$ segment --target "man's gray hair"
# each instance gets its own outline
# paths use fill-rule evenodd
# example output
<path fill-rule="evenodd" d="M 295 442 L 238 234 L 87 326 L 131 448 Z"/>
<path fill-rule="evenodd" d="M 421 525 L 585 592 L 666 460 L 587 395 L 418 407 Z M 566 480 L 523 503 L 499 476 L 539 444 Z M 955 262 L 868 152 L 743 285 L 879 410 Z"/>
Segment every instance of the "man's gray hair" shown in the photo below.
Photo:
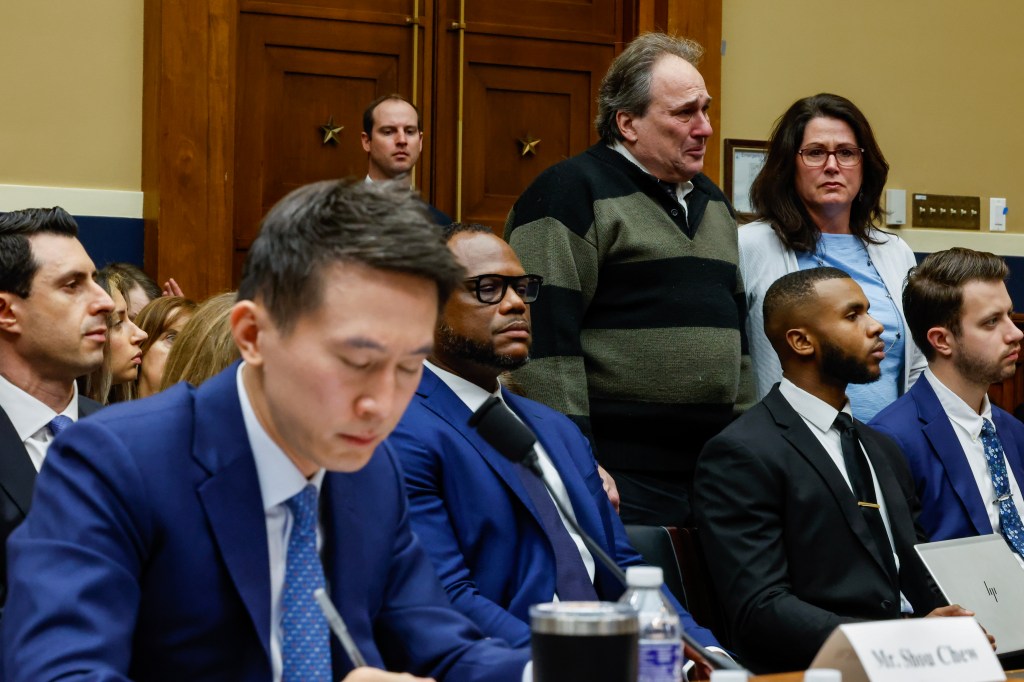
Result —
<path fill-rule="evenodd" d="M 672 54 L 696 67 L 704 53 L 703 47 L 695 41 L 659 33 L 646 33 L 634 39 L 612 63 L 602 81 L 597 101 L 598 113 L 595 124 L 598 133 L 607 145 L 624 139 L 617 125 L 616 116 L 618 111 L 624 111 L 635 116 L 644 116 L 651 101 L 651 85 L 654 66 L 661 57 Z"/>

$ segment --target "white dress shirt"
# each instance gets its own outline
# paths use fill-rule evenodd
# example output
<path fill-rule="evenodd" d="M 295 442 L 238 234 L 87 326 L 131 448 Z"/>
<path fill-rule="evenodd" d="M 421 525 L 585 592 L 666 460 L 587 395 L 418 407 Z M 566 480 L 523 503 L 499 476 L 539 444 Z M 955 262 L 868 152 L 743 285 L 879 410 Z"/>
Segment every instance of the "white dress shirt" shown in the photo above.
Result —
<path fill-rule="evenodd" d="M 983 399 L 981 413 L 977 413 L 935 376 L 929 368 L 924 371 L 924 375 L 932 388 L 952 426 L 971 470 L 982 499 L 986 505 L 986 510 L 991 526 L 998 533 L 1001 527 L 999 512 L 994 486 L 985 456 L 981 435 L 984 420 L 992 421 L 993 427 L 991 404 L 986 394 Z M 1021 497 L 1021 491 L 1012 469 L 1007 462 L 1006 467 L 1009 485 L 1013 500 L 1019 514 L 1024 518 L 1024 502 Z"/>
<path fill-rule="evenodd" d="M 274 682 L 281 682 L 283 664 L 282 660 L 281 599 L 284 584 L 287 548 L 294 519 L 293 515 L 285 503 L 311 483 L 320 491 L 325 472 L 321 468 L 308 481 L 284 452 L 267 434 L 254 412 L 242 379 L 245 362 L 237 370 L 236 381 L 246 433 L 254 458 L 264 508 L 267 533 L 270 576 L 271 619 L 270 638 L 271 661 Z M 317 538 L 318 550 L 322 545 L 321 524 L 318 517 Z"/>
<path fill-rule="evenodd" d="M 676 199 L 683 209 L 685 215 L 688 219 L 688 207 L 685 201 L 685 197 L 695 188 L 691 180 L 676 184 Z M 620 141 L 617 141 L 610 147 L 619 153 L 645 173 L 657 179 L 657 178 L 636 159 Z"/>
<path fill-rule="evenodd" d="M 492 395 L 502 399 L 500 388 L 492 394 L 459 376 L 445 370 L 428 361 L 424 361 L 425 367 L 440 378 L 473 413 Z M 547 481 L 554 490 L 559 501 L 573 516 L 573 521 L 577 520 L 572 509 L 572 505 L 563 481 L 539 439 L 534 449 L 537 453 L 540 467 Z M 593 581 L 595 574 L 595 565 L 593 556 L 586 547 L 581 537 L 575 532 L 562 513 L 561 509 L 558 509 L 560 519 L 579 551 L 589 577 Z"/>
<path fill-rule="evenodd" d="M 780 383 L 780 391 L 823 447 L 837 468 L 847 485 L 853 491 L 843 456 L 840 433 L 833 426 L 839 411 L 820 399 L 798 387 L 784 377 Z M 871 460 L 865 452 L 865 457 L 868 463 L 877 500 L 897 571 L 900 566 L 900 558 L 895 552 L 885 499 L 881 492 Z M 901 613 L 913 613 L 913 607 L 900 591 Z M 852 416 L 848 400 L 842 411 Z M 864 448 L 861 442 L 862 453 Z"/>
<path fill-rule="evenodd" d="M 58 413 L 36 398 L 11 383 L 0 375 L 0 405 L 13 425 L 27 452 L 36 471 L 40 470 L 48 448 L 54 437 L 47 425 Z M 70 402 L 60 414 L 66 416 L 74 421 L 78 421 L 78 391 L 73 389 Z"/>

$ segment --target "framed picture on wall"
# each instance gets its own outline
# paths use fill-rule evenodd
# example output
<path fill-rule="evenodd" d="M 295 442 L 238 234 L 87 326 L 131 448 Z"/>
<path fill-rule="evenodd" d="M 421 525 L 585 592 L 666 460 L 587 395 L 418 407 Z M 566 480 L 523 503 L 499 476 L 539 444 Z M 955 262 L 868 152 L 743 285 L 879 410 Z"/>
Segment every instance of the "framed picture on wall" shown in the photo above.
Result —
<path fill-rule="evenodd" d="M 754 219 L 750 199 L 750 187 L 765 161 L 767 154 L 767 142 L 754 140 L 724 139 L 724 183 L 723 190 L 737 212 L 738 222 L 745 223 Z"/>

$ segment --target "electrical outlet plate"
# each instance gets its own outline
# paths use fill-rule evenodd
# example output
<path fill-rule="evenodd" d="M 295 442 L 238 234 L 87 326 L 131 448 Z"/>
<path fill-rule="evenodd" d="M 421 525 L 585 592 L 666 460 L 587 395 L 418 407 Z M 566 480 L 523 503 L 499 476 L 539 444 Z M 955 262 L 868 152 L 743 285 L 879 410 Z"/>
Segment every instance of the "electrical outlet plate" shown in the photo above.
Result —
<path fill-rule="evenodd" d="M 914 226 L 944 228 L 980 230 L 980 197 L 927 194 L 913 194 L 912 221 Z"/>

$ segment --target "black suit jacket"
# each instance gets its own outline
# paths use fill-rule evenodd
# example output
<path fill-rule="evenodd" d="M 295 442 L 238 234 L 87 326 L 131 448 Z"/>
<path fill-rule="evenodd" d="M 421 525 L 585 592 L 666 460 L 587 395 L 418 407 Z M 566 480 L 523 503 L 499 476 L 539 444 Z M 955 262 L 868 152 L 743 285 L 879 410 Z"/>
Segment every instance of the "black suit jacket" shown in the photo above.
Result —
<path fill-rule="evenodd" d="M 918 507 L 909 470 L 897 446 L 889 439 L 855 420 L 857 432 L 871 461 L 886 504 L 900 566 L 899 585 L 894 585 L 873 545 L 870 532 L 851 491 L 831 458 L 776 386 L 764 399 L 706 444 L 697 465 L 695 495 L 697 520 L 717 594 L 725 610 L 730 645 L 749 668 L 758 673 L 805 669 L 833 629 L 842 623 L 900 617 L 899 590 L 907 597 L 919 617 L 945 603 L 912 546 L 925 539 L 915 521 Z"/>
<path fill-rule="evenodd" d="M 25 518 L 29 510 L 37 473 L 23 443 L 3 408 L 0 406 L 0 617 L 7 595 L 6 562 L 6 542 L 9 535 Z M 78 399 L 80 418 L 90 415 L 103 407 L 98 403 L 80 395 Z"/>

